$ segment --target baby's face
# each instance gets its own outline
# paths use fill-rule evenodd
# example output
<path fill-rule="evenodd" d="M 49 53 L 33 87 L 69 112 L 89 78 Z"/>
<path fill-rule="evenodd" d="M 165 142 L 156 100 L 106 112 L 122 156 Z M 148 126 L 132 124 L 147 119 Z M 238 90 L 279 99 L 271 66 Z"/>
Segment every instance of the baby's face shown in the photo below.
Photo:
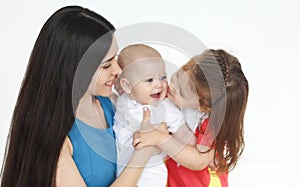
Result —
<path fill-rule="evenodd" d="M 157 105 L 159 101 L 164 99 L 166 97 L 168 88 L 167 77 L 165 73 L 158 77 L 146 77 L 144 78 L 134 85 L 129 96 L 132 99 L 144 105 L 149 105 L 147 104 L 153 105 Z"/>

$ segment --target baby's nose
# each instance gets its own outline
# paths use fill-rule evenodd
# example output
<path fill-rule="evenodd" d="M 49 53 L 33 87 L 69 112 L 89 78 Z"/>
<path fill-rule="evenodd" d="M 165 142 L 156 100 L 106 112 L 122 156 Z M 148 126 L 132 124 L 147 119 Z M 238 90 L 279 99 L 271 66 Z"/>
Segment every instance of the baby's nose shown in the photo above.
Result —
<path fill-rule="evenodd" d="M 162 87 L 162 85 L 163 81 L 159 79 L 155 79 L 156 83 L 155 81 L 155 87 L 158 88 Z"/>

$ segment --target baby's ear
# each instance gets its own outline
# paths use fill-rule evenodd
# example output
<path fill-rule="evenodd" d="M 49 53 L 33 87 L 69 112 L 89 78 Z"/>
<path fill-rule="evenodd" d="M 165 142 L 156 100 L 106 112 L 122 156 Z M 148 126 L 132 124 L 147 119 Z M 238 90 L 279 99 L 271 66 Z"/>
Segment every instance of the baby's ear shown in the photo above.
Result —
<path fill-rule="evenodd" d="M 132 87 L 131 86 L 129 82 L 126 78 L 121 78 L 120 81 L 121 86 L 124 91 L 128 94 L 132 93 L 131 92 Z"/>

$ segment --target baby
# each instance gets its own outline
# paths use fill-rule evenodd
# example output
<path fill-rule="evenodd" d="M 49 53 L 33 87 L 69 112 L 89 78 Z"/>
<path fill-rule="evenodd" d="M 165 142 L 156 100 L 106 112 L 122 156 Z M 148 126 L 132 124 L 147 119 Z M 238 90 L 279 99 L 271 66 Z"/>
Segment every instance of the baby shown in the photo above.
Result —
<path fill-rule="evenodd" d="M 116 138 L 118 153 L 118 160 L 117 175 L 120 175 L 130 158 L 134 150 L 132 143 L 132 137 L 134 132 L 140 128 L 143 114 L 143 107 L 147 106 L 150 110 L 151 114 L 150 124 L 158 124 L 162 122 L 166 123 L 170 132 L 172 133 L 176 132 L 179 127 L 184 124 L 184 120 L 180 111 L 170 100 L 165 98 L 166 97 L 168 88 L 167 77 L 165 70 L 165 64 L 159 52 L 149 46 L 141 44 L 134 44 L 123 49 L 118 56 L 118 62 L 122 70 L 120 77 L 120 85 L 125 93 L 118 97 L 116 104 L 116 111 L 114 121 L 114 127 Z M 161 153 L 151 157 L 140 178 L 137 186 L 165 187 L 167 179 L 167 170 L 164 161 L 165 154 Z"/>

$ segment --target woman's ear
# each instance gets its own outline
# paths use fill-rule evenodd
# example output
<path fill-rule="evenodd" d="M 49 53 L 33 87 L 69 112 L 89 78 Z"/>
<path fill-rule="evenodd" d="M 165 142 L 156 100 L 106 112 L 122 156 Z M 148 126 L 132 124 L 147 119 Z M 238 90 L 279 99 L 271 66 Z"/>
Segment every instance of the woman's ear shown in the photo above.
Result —
<path fill-rule="evenodd" d="M 122 88 L 125 92 L 125 93 L 130 94 L 131 92 L 132 87 L 131 86 L 129 82 L 126 78 L 121 78 L 120 80 L 120 84 Z"/>

